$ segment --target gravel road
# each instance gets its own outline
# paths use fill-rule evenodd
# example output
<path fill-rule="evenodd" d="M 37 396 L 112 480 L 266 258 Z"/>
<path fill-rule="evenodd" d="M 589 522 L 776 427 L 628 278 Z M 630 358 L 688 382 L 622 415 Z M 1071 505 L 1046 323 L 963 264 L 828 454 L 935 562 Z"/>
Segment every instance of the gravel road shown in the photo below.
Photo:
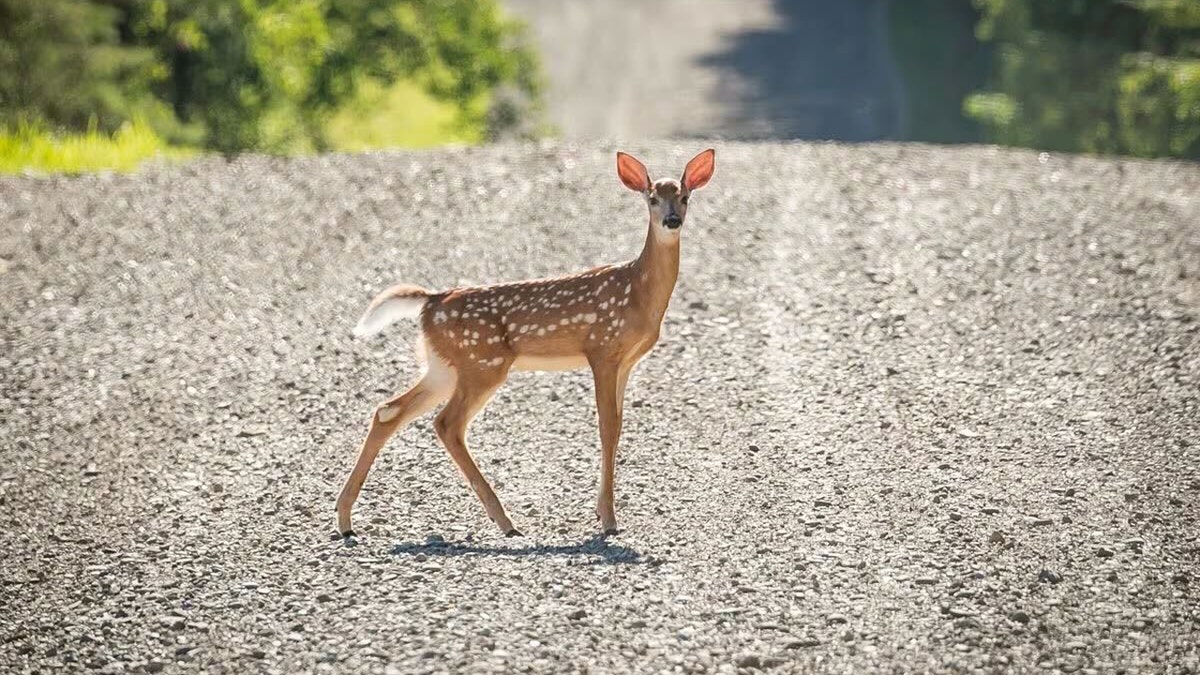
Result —
<path fill-rule="evenodd" d="M 506 7 L 529 25 L 548 77 L 548 117 L 566 138 L 613 138 L 622 139 L 708 137 L 743 139 L 825 139 L 863 141 L 902 137 L 905 122 L 904 86 L 888 49 L 888 0 L 711 0 L 701 3 L 691 0 L 501 0 Z"/>
<path fill-rule="evenodd" d="M 377 463 L 356 510 L 359 544 L 348 548 L 334 534 L 333 505 L 375 403 L 412 380 L 412 324 L 370 341 L 352 341 L 350 328 L 375 291 L 398 279 L 433 287 L 565 272 L 634 255 L 644 237 L 642 205 L 616 182 L 611 146 L 553 144 L 293 159 L 210 159 L 123 176 L 0 178 L 0 672 L 734 672 L 1200 672 L 1200 637 L 1200 166 L 1178 163 L 1103 160 L 974 147 L 808 144 L 719 144 L 717 177 L 694 201 L 685 233 L 681 278 L 660 344 L 631 379 L 617 488 L 622 534 L 598 539 L 593 510 L 600 454 L 587 373 L 516 373 L 473 426 L 473 451 L 525 538 L 506 539 L 495 530 L 422 419 L 393 440 Z M 661 143 L 630 146 L 652 169 L 676 171 L 702 145 Z"/>

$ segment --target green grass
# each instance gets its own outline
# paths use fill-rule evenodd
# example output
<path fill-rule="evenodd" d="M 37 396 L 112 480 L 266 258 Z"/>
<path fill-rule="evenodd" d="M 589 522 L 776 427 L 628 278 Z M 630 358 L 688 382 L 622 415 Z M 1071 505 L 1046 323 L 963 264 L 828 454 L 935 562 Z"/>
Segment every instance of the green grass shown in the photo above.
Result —
<path fill-rule="evenodd" d="M 39 173 L 61 173 L 74 174 L 98 170 L 133 171 L 144 161 L 157 157 L 179 158 L 194 154 L 192 150 L 169 146 L 147 125 L 135 122 L 126 124 L 112 134 L 97 131 L 94 127 L 83 133 L 55 133 L 37 125 L 19 124 L 16 129 L 0 128 L 0 173 L 18 173 L 28 171 Z"/>
<path fill-rule="evenodd" d="M 386 88 L 374 83 L 364 84 L 354 99 L 340 109 L 332 118 L 326 131 L 327 137 L 333 148 L 343 151 L 357 151 L 391 147 L 424 148 L 454 144 L 475 144 L 483 141 L 483 128 L 463 122 L 460 113 L 454 104 L 436 100 L 412 82 L 400 81 Z"/>
<path fill-rule="evenodd" d="M 435 100 L 414 83 L 402 81 L 388 87 L 367 83 L 353 100 L 336 112 L 329 121 L 327 136 L 333 149 L 350 152 L 392 147 L 424 148 L 456 144 L 476 144 L 484 140 L 482 125 L 468 123 L 455 104 Z M 198 149 L 170 145 L 147 124 L 133 121 L 111 134 L 92 128 L 85 132 L 53 132 L 38 124 L 20 124 L 14 129 L 0 127 L 0 174 L 29 172 L 74 174 L 106 170 L 122 172 L 133 171 L 145 161 L 156 158 L 180 159 L 200 154 Z"/>

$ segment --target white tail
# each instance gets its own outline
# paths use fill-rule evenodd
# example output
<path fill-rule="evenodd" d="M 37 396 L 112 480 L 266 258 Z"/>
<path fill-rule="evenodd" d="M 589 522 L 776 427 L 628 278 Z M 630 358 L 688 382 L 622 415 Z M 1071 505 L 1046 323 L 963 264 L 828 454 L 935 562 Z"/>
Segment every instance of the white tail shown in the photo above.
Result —
<path fill-rule="evenodd" d="M 414 319 L 419 316 L 430 295 L 428 290 L 412 285 L 402 284 L 388 288 L 374 299 L 353 330 L 355 337 L 363 337 L 375 335 L 391 324 L 404 319 Z"/>
<path fill-rule="evenodd" d="M 466 427 L 513 369 L 551 369 L 589 367 L 593 372 L 601 440 L 601 477 L 597 513 L 606 534 L 617 530 L 614 504 L 615 456 L 621 428 L 624 392 L 632 367 L 657 343 L 662 321 L 678 276 L 680 236 L 691 193 L 705 186 L 714 172 L 715 153 L 709 149 L 690 160 L 680 180 L 651 181 L 643 164 L 626 153 L 617 154 L 617 174 L 626 186 L 642 195 L 650 211 L 646 243 L 639 258 L 620 265 L 607 265 L 572 276 L 435 292 L 412 286 L 396 286 L 377 296 L 355 330 L 357 335 L 372 335 L 397 319 L 419 317 L 427 370 L 412 388 L 378 406 L 356 463 L 337 501 L 338 530 L 349 537 L 351 511 L 373 461 L 389 437 L 413 419 L 445 402 L 433 425 L 437 435 L 495 523 L 509 535 L 519 534 L 466 447 Z"/>

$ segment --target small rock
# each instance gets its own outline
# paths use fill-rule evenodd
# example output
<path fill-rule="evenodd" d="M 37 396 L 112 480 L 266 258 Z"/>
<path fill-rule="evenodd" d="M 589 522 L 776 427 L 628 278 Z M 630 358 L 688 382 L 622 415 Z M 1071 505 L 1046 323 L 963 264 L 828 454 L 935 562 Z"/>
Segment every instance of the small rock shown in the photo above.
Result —
<path fill-rule="evenodd" d="M 914 584 L 922 586 L 927 586 L 934 585 L 938 583 L 938 579 L 934 577 L 918 577 L 914 579 Z"/>
<path fill-rule="evenodd" d="M 741 668 L 756 669 L 761 669 L 763 666 L 762 658 L 756 654 L 745 654 L 738 657 L 735 662 L 736 666 Z"/>
<path fill-rule="evenodd" d="M 819 639 L 814 637 L 802 637 L 784 643 L 783 647 L 790 650 L 814 647 L 820 645 L 821 643 Z"/>
<path fill-rule="evenodd" d="M 1114 553 L 1112 550 L 1105 547 L 1098 547 L 1095 552 L 1097 557 L 1104 558 L 1109 558 L 1113 557 Z"/>
<path fill-rule="evenodd" d="M 631 621 L 628 625 L 631 628 L 638 629 L 647 627 L 647 622 L 641 619 L 636 619 Z"/>
<path fill-rule="evenodd" d="M 832 502 L 826 499 L 815 499 L 814 502 L 814 506 L 819 508 L 824 507 L 828 507 L 832 506 Z"/>
<path fill-rule="evenodd" d="M 951 606 L 946 612 L 951 616 L 957 618 L 975 617 L 978 613 L 966 607 L 959 606 Z"/>
<path fill-rule="evenodd" d="M 1004 544 L 1006 540 L 1002 532 L 997 530 L 998 531 L 993 531 L 989 537 L 989 542 L 995 544 Z"/>
<path fill-rule="evenodd" d="M 1047 569 L 1042 569 L 1039 574 L 1038 581 L 1053 584 L 1061 583 L 1062 577 L 1057 572 Z"/>
<path fill-rule="evenodd" d="M 567 618 L 571 620 L 576 621 L 583 619 L 587 616 L 587 610 L 580 608 L 574 610 L 567 614 Z"/>
<path fill-rule="evenodd" d="M 845 624 L 848 622 L 848 618 L 843 614 L 838 613 L 834 613 L 827 616 L 827 623 L 832 624 Z"/>
<path fill-rule="evenodd" d="M 1053 520 L 1045 518 L 1038 518 L 1030 521 L 1030 525 L 1034 527 L 1039 527 L 1048 526 L 1053 524 Z"/>
<path fill-rule="evenodd" d="M 1009 619 L 1015 622 L 1023 624 L 1028 624 L 1031 618 L 1025 611 L 1019 610 L 1008 613 Z"/>

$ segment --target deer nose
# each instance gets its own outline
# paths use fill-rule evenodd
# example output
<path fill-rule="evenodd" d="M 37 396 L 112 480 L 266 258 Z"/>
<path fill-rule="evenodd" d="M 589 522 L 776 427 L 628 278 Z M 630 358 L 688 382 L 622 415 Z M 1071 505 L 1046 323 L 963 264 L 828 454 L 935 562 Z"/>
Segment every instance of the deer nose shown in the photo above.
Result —
<path fill-rule="evenodd" d="M 682 218 L 677 214 L 669 214 L 664 218 L 663 223 L 665 226 L 671 229 L 676 229 L 682 225 Z"/>

